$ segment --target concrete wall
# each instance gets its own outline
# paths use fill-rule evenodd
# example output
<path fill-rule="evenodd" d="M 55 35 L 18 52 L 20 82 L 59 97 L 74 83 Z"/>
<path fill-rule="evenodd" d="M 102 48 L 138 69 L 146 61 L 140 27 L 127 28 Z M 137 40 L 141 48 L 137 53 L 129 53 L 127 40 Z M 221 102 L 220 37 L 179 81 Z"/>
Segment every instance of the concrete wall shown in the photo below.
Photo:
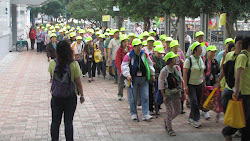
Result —
<path fill-rule="evenodd" d="M 1 42 L 0 47 L 0 60 L 6 55 L 9 53 L 9 45 L 11 37 L 10 33 L 9 35 L 8 33 L 7 35 L 0 37 L 0 44 Z"/>

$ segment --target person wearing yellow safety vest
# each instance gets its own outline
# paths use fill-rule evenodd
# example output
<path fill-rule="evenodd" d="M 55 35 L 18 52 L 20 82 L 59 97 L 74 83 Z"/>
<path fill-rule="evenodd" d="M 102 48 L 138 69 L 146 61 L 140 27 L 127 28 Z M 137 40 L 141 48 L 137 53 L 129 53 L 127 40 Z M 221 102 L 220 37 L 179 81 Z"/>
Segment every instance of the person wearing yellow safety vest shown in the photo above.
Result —
<path fill-rule="evenodd" d="M 143 117 L 142 115 L 142 120 L 149 120 L 153 117 L 149 115 L 149 86 L 148 82 L 150 79 L 155 80 L 155 70 L 154 70 L 152 61 L 149 56 L 145 51 L 141 49 L 141 41 L 138 39 L 134 39 L 132 43 L 133 49 L 132 51 L 126 54 L 123 60 L 121 67 L 122 75 L 126 77 L 129 83 L 128 84 L 128 97 L 130 105 L 130 109 L 131 117 L 134 120 L 138 120 L 137 109 L 136 111 L 137 105 L 137 96 L 139 92 L 141 95 L 142 111 Z"/>
<path fill-rule="evenodd" d="M 170 52 L 165 55 L 164 59 L 166 63 L 166 65 L 161 71 L 159 75 L 158 81 L 159 85 L 158 84 L 159 90 L 160 90 L 163 97 L 163 101 L 166 107 L 166 117 L 164 118 L 164 122 L 165 128 L 170 136 L 176 136 L 176 134 L 172 128 L 172 120 L 176 118 L 181 112 L 181 106 L 180 108 L 181 100 L 180 101 L 181 97 L 185 94 L 181 94 L 182 84 L 181 84 L 183 80 L 181 70 L 180 72 L 180 68 L 177 64 L 176 66 L 176 59 L 179 55 L 176 54 L 172 52 Z M 175 95 L 172 94 L 173 91 L 175 91 Z"/>

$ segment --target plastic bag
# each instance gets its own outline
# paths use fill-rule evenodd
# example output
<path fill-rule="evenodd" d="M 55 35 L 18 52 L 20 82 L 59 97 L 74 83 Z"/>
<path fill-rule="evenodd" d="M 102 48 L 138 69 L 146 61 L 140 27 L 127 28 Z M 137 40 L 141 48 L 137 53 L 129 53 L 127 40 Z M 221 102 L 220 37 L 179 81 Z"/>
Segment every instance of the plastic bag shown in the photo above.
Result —
<path fill-rule="evenodd" d="M 207 110 L 213 110 L 215 106 L 214 105 L 214 100 L 215 96 L 214 95 L 217 89 L 216 87 L 210 94 L 206 100 L 205 101 L 203 105 L 203 109 L 204 108 Z"/>
<path fill-rule="evenodd" d="M 221 104 L 221 95 L 222 91 L 218 88 L 217 88 L 215 96 L 216 96 L 214 101 L 215 107 L 214 111 L 217 113 L 223 112 L 223 108 Z"/>
<path fill-rule="evenodd" d="M 96 63 L 103 62 L 103 58 L 101 52 L 101 50 L 97 50 L 99 51 L 95 51 L 94 54 L 94 59 Z"/>
<path fill-rule="evenodd" d="M 224 118 L 224 124 L 229 126 L 235 128 L 239 129 L 240 128 L 246 127 L 246 121 L 244 113 L 243 101 L 241 100 L 236 100 L 235 96 L 234 99 L 230 100 L 229 100 L 226 112 Z"/>

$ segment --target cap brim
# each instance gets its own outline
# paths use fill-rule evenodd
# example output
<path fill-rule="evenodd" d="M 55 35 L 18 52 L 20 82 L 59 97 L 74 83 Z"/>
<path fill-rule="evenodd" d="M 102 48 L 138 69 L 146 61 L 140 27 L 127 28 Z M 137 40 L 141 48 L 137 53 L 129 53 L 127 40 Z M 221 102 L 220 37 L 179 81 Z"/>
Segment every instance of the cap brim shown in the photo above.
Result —
<path fill-rule="evenodd" d="M 158 51 L 156 52 L 163 53 L 167 53 L 164 51 Z"/>
<path fill-rule="evenodd" d="M 214 51 L 218 52 L 218 50 L 216 49 L 212 49 L 207 51 Z"/>
<path fill-rule="evenodd" d="M 91 41 L 93 40 L 84 40 L 87 42 Z"/>

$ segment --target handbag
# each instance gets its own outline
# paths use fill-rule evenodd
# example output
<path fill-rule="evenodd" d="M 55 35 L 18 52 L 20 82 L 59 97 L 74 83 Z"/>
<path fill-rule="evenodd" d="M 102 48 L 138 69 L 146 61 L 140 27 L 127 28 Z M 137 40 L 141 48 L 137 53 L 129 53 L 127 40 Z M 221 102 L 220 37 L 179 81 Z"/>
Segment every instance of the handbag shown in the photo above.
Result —
<path fill-rule="evenodd" d="M 177 87 L 175 82 L 177 81 L 172 77 L 174 83 L 176 87 L 177 88 L 170 89 L 166 88 L 168 89 L 165 89 L 165 95 L 166 97 L 174 100 L 179 99 L 181 99 L 181 90 L 180 85 L 178 86 Z"/>
<path fill-rule="evenodd" d="M 181 92 L 180 94 L 181 90 L 178 86 L 177 88 L 169 89 L 165 89 L 165 96 L 169 98 L 174 100 L 179 99 L 181 99 Z"/>
<path fill-rule="evenodd" d="M 74 58 L 75 56 L 74 60 L 80 62 L 83 60 L 83 54 L 82 53 L 80 54 L 75 54 L 75 55 Z"/>
<path fill-rule="evenodd" d="M 97 50 L 99 51 L 95 51 L 94 54 L 94 59 L 96 63 L 98 63 L 103 62 L 103 58 L 102 55 L 101 50 Z"/>

